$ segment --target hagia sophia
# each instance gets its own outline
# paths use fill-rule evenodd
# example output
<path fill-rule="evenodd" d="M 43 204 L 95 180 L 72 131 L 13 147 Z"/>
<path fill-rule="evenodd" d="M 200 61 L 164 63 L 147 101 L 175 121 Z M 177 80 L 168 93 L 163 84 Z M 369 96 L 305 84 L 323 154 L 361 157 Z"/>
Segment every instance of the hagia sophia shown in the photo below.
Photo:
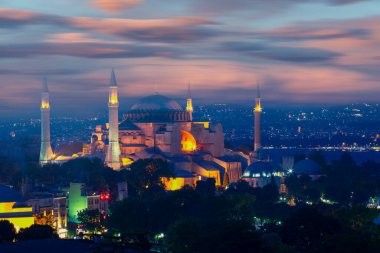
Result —
<path fill-rule="evenodd" d="M 252 187 L 261 187 L 274 179 L 280 186 L 283 176 L 295 166 L 291 162 L 285 163 L 281 166 L 275 164 L 268 159 L 260 160 L 261 142 L 261 118 L 262 110 L 260 93 L 258 88 L 254 110 L 254 149 L 249 155 L 225 149 L 223 128 L 221 124 L 207 121 L 197 121 L 193 119 L 193 103 L 189 86 L 185 109 L 175 100 L 157 93 L 142 98 L 128 110 L 124 112 L 120 122 L 119 117 L 118 85 L 113 69 L 110 77 L 108 105 L 109 113 L 109 121 L 104 125 L 98 125 L 92 133 L 89 142 L 83 145 L 83 151 L 70 157 L 55 157 L 51 147 L 50 138 L 50 106 L 48 86 L 45 79 L 43 86 L 41 108 L 41 142 L 40 161 L 41 165 L 52 162 L 59 163 L 79 157 L 100 157 L 107 166 L 115 170 L 123 169 L 139 159 L 153 158 L 166 160 L 174 168 L 176 177 L 164 182 L 167 190 L 177 190 L 186 185 L 194 186 L 198 180 L 205 180 L 213 177 L 217 186 L 221 185 L 226 186 L 242 179 L 247 181 Z M 305 166 L 296 165 L 307 174 L 307 166 L 311 166 L 314 174 L 320 174 L 316 165 L 312 161 L 304 162 Z"/>

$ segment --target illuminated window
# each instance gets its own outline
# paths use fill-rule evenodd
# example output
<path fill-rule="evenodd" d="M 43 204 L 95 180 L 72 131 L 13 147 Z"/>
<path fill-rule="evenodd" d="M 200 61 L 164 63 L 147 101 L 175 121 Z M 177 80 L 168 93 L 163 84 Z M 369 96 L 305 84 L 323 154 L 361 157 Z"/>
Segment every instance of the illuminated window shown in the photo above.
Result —
<path fill-rule="evenodd" d="M 196 146 L 197 147 L 195 138 L 189 132 L 181 130 L 182 137 L 181 138 L 182 151 L 187 152 L 192 152 L 196 150 Z"/>

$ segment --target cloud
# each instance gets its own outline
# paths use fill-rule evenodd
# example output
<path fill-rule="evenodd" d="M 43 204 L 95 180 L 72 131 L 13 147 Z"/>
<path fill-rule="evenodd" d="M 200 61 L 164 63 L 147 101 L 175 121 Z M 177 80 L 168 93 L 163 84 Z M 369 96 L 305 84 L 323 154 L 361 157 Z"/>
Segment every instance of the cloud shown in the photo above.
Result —
<path fill-rule="evenodd" d="M 210 1 L 200 0 L 192 0 L 190 6 L 196 11 L 200 13 L 215 14 L 217 15 L 224 14 L 236 11 L 243 11 L 248 12 L 257 16 L 273 15 L 274 14 L 285 11 L 290 8 L 298 4 L 313 3 L 317 3 L 315 2 L 331 5 L 345 5 L 368 1 L 371 0 L 318 0 L 320 1 L 312 0 L 267 0 L 269 1 L 261 0 L 215 0 Z"/>
<path fill-rule="evenodd" d="M 223 44 L 223 48 L 231 52 L 238 52 L 243 56 L 258 57 L 266 59 L 282 61 L 287 62 L 297 63 L 314 62 L 320 62 L 329 61 L 339 56 L 339 54 L 331 51 L 314 48 L 301 47 L 279 46 L 257 43 L 251 43 L 236 41 L 232 42 L 227 42 Z"/>
<path fill-rule="evenodd" d="M 217 35 L 216 30 L 211 28 L 212 25 L 219 24 L 209 19 L 200 17 L 184 16 L 170 18 L 154 19 L 136 19 L 114 18 L 69 17 L 43 14 L 26 10 L 6 9 L 0 9 L 0 25 L 9 29 L 16 26 L 22 26 L 42 24 L 47 25 L 53 25 L 62 28 L 72 30 L 77 30 L 93 32 L 105 35 L 117 36 L 121 38 L 126 39 L 150 42 L 165 42 L 169 43 L 192 42 L 199 41 Z M 66 36 L 62 38 L 67 42 L 70 38 L 78 41 L 90 38 L 83 37 L 83 33 L 79 33 L 75 31 L 60 36 Z M 88 42 L 97 42 L 93 40 Z"/>
<path fill-rule="evenodd" d="M 379 61 L 377 59 L 380 55 L 380 31 L 378 27 L 380 20 L 379 16 L 370 18 L 340 21 L 325 21 L 295 25 L 289 29 L 294 31 L 294 36 L 289 31 L 290 37 L 294 37 L 285 42 L 294 46 L 317 48 L 322 50 L 333 51 L 341 56 L 336 58 L 330 63 L 331 67 L 362 73 L 379 80 L 380 76 L 378 72 Z M 297 39 L 297 33 L 304 34 L 306 39 Z M 274 40 L 278 37 L 265 37 L 269 40 Z M 314 31 L 308 34 L 307 30 Z M 329 33 L 326 31 L 335 31 Z M 332 36 L 325 36 L 329 34 Z"/>
<path fill-rule="evenodd" d="M 143 3 L 143 0 L 95 0 L 91 2 L 90 5 L 99 9 L 104 10 L 110 12 L 117 12 L 128 9 L 132 7 Z"/>
<path fill-rule="evenodd" d="M 103 44 L 101 43 L 108 44 L 125 44 L 127 43 L 122 41 L 108 40 L 90 37 L 88 33 L 56 33 L 58 34 L 53 34 L 48 37 L 45 41 L 49 43 L 60 43 L 58 44 L 67 43 L 73 44 L 78 43 L 87 43 L 91 44 L 94 43 Z"/>
<path fill-rule="evenodd" d="M 347 28 L 343 29 L 339 28 L 333 28 L 330 23 L 330 27 L 315 27 L 315 24 L 311 26 L 303 24 L 304 25 L 285 27 L 269 30 L 256 32 L 256 35 L 261 36 L 268 39 L 289 40 L 319 40 L 328 39 L 351 38 L 355 38 L 364 39 L 370 37 L 371 33 L 368 29 L 364 28 Z"/>
<path fill-rule="evenodd" d="M 114 35 L 125 38 L 143 41 L 154 42 L 191 42 L 201 40 L 209 37 L 215 35 L 215 31 L 205 26 L 214 25 L 217 23 L 205 18 L 193 17 L 181 17 L 162 19 L 99 19 L 84 17 L 79 17 L 70 19 L 70 24 L 74 27 L 96 32 L 103 34 Z"/>
<path fill-rule="evenodd" d="M 66 23 L 66 19 L 59 16 L 42 14 L 27 10 L 10 9 L 6 8 L 0 8 L 0 26 L 3 28 L 9 28 L 22 25 L 39 24 L 62 25 Z"/>
<path fill-rule="evenodd" d="M 84 70 L 72 69 L 67 68 L 57 69 L 26 69 L 22 68 L 14 69 L 9 68 L 7 69 L 3 68 L 5 69 L 0 69 L 0 74 L 3 75 L 31 75 L 38 76 L 59 75 L 65 75 L 63 76 L 72 75 L 81 74 L 85 72 Z"/>
<path fill-rule="evenodd" d="M 35 55 L 61 55 L 78 57 L 89 58 L 112 58 L 145 57 L 174 57 L 178 55 L 178 52 L 174 49 L 166 47 L 160 46 L 127 45 L 103 44 L 81 43 L 66 44 L 52 43 L 36 43 L 32 44 L 23 44 L 0 46 L 0 58 L 23 58 Z"/>

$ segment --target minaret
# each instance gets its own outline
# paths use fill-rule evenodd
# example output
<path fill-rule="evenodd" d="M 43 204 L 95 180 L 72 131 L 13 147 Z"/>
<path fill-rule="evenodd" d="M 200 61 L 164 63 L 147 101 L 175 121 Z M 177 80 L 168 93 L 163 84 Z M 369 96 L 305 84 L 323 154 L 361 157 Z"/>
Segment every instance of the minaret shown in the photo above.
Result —
<path fill-rule="evenodd" d="M 193 115 L 192 115 L 194 110 L 193 107 L 191 94 L 190 83 L 188 85 L 188 96 L 187 100 L 186 111 L 189 113 L 190 119 L 191 122 L 193 119 Z"/>
<path fill-rule="evenodd" d="M 115 170 L 120 170 L 120 152 L 119 139 L 118 116 L 118 109 L 119 105 L 118 101 L 117 84 L 115 74 L 112 68 L 109 90 L 109 99 L 108 103 L 109 115 L 109 134 L 108 139 L 109 141 L 106 155 L 106 159 L 105 161 L 106 165 Z"/>
<path fill-rule="evenodd" d="M 261 99 L 259 85 L 258 83 L 257 86 L 257 95 L 255 100 L 254 117 L 254 151 L 256 154 L 261 147 L 261 113 L 262 115 Z"/>
<path fill-rule="evenodd" d="M 46 78 L 44 78 L 42 89 L 41 98 L 41 141 L 40 156 L 39 161 L 41 165 L 47 164 L 48 163 L 53 160 L 54 156 L 51 146 L 50 137 L 50 103 L 48 86 Z"/>

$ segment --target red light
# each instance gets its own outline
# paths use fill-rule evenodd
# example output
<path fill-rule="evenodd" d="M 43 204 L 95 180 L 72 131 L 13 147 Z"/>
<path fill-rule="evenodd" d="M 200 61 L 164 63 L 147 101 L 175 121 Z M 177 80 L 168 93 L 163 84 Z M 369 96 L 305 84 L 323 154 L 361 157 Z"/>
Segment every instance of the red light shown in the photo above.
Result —
<path fill-rule="evenodd" d="M 101 200 L 109 200 L 110 198 L 110 194 L 101 194 L 100 197 Z"/>

